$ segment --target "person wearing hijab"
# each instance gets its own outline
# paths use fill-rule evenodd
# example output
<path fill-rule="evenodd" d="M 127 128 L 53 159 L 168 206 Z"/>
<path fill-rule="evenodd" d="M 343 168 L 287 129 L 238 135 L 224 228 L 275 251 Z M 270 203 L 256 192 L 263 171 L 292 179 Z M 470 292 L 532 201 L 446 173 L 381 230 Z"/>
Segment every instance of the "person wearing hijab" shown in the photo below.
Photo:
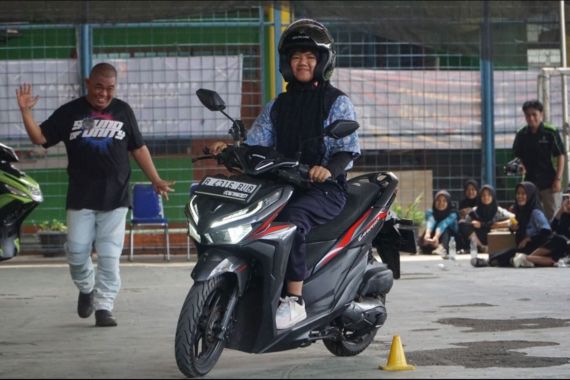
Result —
<path fill-rule="evenodd" d="M 280 213 L 276 221 L 294 224 L 297 228 L 286 271 L 284 291 L 276 312 L 276 329 L 287 329 L 307 318 L 302 292 L 304 280 L 307 274 L 305 239 L 313 227 L 324 224 L 340 214 L 345 205 L 347 197 L 346 182 L 346 171 L 353 167 L 353 161 L 361 155 L 357 132 L 340 139 L 323 137 L 323 129 L 337 120 L 356 120 L 355 109 L 349 97 L 330 83 L 335 61 L 334 40 L 325 26 L 313 19 L 300 19 L 291 24 L 283 33 L 278 46 L 280 70 L 288 89 L 266 105 L 249 130 L 245 144 L 254 146 L 273 147 L 281 154 L 310 167 L 308 176 L 313 185 L 307 190 L 297 189 L 291 200 Z M 220 153 L 227 145 L 222 142 L 216 142 L 209 149 L 214 154 Z"/>
<path fill-rule="evenodd" d="M 516 186 L 516 203 L 514 207 L 515 216 L 518 223 L 510 227 L 515 233 L 515 241 L 518 247 L 494 254 L 489 257 L 489 265 L 494 266 L 522 266 L 526 259 L 526 256 L 545 243 L 552 233 L 551 227 L 540 205 L 537 194 L 537 188 L 533 183 L 524 181 Z"/>
<path fill-rule="evenodd" d="M 453 207 L 450 194 L 445 190 L 441 190 L 436 193 L 432 204 L 432 208 L 427 210 L 425 216 L 426 224 L 426 228 L 424 233 L 420 239 L 419 245 L 422 253 L 427 254 L 435 253 L 443 256 L 447 256 L 450 237 L 457 235 L 457 220 L 458 216 L 457 212 Z"/>
<path fill-rule="evenodd" d="M 468 214 L 476 205 L 477 199 L 479 192 L 479 185 L 477 181 L 471 178 L 464 182 L 463 194 L 463 198 L 459 201 L 458 216 L 459 214 L 458 225 L 461 232 L 461 224 L 465 222 L 465 219 Z M 457 245 L 459 252 L 463 252 L 469 250 L 470 246 L 470 242 L 463 233 L 458 234 Z"/>
<path fill-rule="evenodd" d="M 459 230 L 461 234 L 468 242 L 473 241 L 480 252 L 487 252 L 488 234 L 493 229 L 510 227 L 510 220 L 516 215 L 497 205 L 495 189 L 490 185 L 484 185 L 476 198 L 476 205 L 468 214 L 465 219 L 459 221 Z"/>
<path fill-rule="evenodd" d="M 553 233 L 546 243 L 532 252 L 529 256 L 519 256 L 518 260 L 513 259 L 513 264 L 517 267 L 553 267 L 560 259 L 569 255 L 570 241 L 570 198 L 565 197 L 562 201 L 562 205 L 557 211 L 551 222 Z"/>
<path fill-rule="evenodd" d="M 463 196 L 459 203 L 459 220 L 464 219 L 477 203 L 477 199 L 479 192 L 479 185 L 477 181 L 473 179 L 469 179 L 464 183 Z"/>

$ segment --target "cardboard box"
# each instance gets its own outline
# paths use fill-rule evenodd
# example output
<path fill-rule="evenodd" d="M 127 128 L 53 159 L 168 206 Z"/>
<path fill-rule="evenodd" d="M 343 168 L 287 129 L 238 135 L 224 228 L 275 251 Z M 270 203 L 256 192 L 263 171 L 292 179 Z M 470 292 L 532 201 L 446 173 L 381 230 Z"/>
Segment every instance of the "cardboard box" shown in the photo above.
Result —
<path fill-rule="evenodd" d="M 488 250 L 490 255 L 494 253 L 506 250 L 512 248 L 516 248 L 515 238 L 515 234 L 510 232 L 509 230 L 497 230 L 491 231 L 488 235 Z"/>

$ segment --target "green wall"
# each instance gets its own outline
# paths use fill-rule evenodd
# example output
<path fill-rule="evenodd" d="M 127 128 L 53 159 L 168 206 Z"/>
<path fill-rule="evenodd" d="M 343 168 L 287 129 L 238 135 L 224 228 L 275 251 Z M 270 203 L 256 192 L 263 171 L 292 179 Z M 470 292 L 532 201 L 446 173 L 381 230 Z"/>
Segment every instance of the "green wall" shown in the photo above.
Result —
<path fill-rule="evenodd" d="M 66 169 L 45 169 L 41 170 L 26 170 L 27 174 L 39 182 L 44 196 L 44 201 L 29 215 L 24 224 L 31 225 L 47 220 L 56 219 L 65 220 L 65 201 L 67 190 L 67 176 Z M 165 216 L 172 222 L 181 222 L 185 221 L 184 207 L 188 200 L 188 192 L 193 176 L 191 157 L 154 157 L 153 160 L 162 178 L 176 182 L 174 186 L 175 192 L 169 194 L 169 201 L 164 200 Z M 131 161 L 132 174 L 131 182 L 149 182 L 135 162 Z"/>

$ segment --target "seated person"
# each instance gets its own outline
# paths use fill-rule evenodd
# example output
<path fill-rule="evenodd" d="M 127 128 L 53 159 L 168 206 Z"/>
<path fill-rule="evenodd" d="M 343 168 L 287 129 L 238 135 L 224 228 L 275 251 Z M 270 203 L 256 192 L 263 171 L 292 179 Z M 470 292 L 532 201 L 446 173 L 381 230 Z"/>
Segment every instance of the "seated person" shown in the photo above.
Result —
<path fill-rule="evenodd" d="M 477 199 L 479 192 L 479 186 L 477 182 L 473 179 L 468 179 L 464 185 L 463 199 L 459 203 L 458 211 L 459 215 L 459 220 L 464 219 L 477 203 Z"/>
<path fill-rule="evenodd" d="M 479 252 L 488 252 L 487 246 L 488 242 L 487 238 L 488 234 L 492 229 L 507 228 L 510 226 L 510 219 L 514 217 L 514 214 L 497 205 L 495 189 L 489 185 L 484 185 L 481 189 L 477 198 L 476 205 L 468 214 L 464 219 L 459 221 L 459 230 L 463 238 L 469 242 L 473 241 Z"/>
<path fill-rule="evenodd" d="M 432 208 L 426 211 L 426 230 L 419 240 L 419 246 L 422 253 L 427 254 L 435 253 L 446 256 L 449 248 L 449 240 L 451 236 L 457 236 L 457 220 L 458 214 L 453 208 L 450 194 L 445 190 L 441 190 L 436 193 L 433 201 Z"/>
<path fill-rule="evenodd" d="M 479 186 L 477 181 L 473 179 L 469 179 L 464 183 L 463 194 L 463 198 L 460 200 L 458 210 L 459 217 L 458 222 L 461 223 L 472 209 L 476 206 L 477 199 L 479 192 Z M 457 244 L 457 248 L 461 251 L 468 251 L 470 247 L 470 242 L 463 234 L 459 234 Z M 459 224 L 460 228 L 461 230 L 461 224 Z"/>
<path fill-rule="evenodd" d="M 554 232 L 545 244 L 535 250 L 528 256 L 523 255 L 517 256 L 513 260 L 514 267 L 553 267 L 561 258 L 565 257 L 569 254 L 570 232 L 570 198 L 565 198 L 550 224 Z"/>
<path fill-rule="evenodd" d="M 515 216 L 518 223 L 509 227 L 516 232 L 515 239 L 517 247 L 491 255 L 488 264 L 491 266 L 514 266 L 516 262 L 520 261 L 521 255 L 528 255 L 545 243 L 550 236 L 552 231 L 538 200 L 536 186 L 530 182 L 522 182 L 516 186 L 516 203 L 514 207 Z M 480 259 L 474 259 L 475 263 L 472 262 L 476 267 Z"/>

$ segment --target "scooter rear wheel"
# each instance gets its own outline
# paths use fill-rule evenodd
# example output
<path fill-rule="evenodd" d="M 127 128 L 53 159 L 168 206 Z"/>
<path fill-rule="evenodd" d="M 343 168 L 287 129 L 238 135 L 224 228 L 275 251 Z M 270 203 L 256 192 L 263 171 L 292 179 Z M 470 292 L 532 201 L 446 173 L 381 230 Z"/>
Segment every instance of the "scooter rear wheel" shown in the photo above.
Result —
<path fill-rule="evenodd" d="M 232 283 L 228 277 L 218 276 L 204 282 L 194 284 L 190 290 L 183 305 L 179 317 L 175 339 L 175 351 L 176 361 L 179 369 L 186 377 L 197 377 L 206 375 L 216 364 L 225 346 L 224 340 L 219 338 L 221 330 L 221 323 L 227 308 Z"/>
<path fill-rule="evenodd" d="M 324 339 L 323 342 L 325 346 L 333 355 L 338 356 L 355 356 L 359 354 L 367 348 L 371 343 L 374 339 L 378 329 L 374 329 L 366 334 L 365 334 L 351 340 L 350 337 L 345 337 L 339 340 L 331 339 Z"/>

